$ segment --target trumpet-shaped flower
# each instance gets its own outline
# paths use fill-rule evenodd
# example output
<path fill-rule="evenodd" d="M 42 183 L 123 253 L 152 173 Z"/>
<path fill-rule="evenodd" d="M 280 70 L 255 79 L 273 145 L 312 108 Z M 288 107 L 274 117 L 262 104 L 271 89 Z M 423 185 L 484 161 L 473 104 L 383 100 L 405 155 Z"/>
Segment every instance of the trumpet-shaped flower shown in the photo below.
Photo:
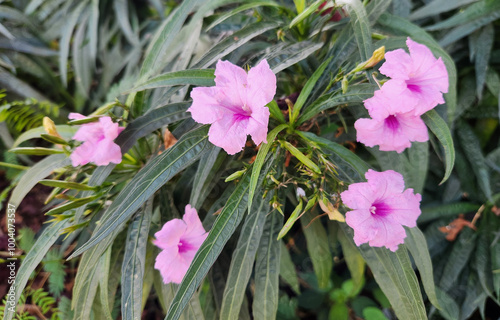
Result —
<path fill-rule="evenodd" d="M 399 49 L 385 53 L 386 62 L 379 69 L 381 73 L 391 78 L 390 82 L 398 82 L 406 87 L 406 90 L 399 95 L 401 100 L 409 99 L 418 101 L 414 108 L 414 115 L 420 115 L 440 104 L 444 103 L 443 94 L 448 92 L 448 74 L 445 66 L 441 58 L 436 59 L 433 55 L 429 48 L 408 38 L 406 42 L 410 53 L 406 53 L 403 49 Z"/>
<path fill-rule="evenodd" d="M 152 242 L 163 251 L 158 254 L 154 267 L 159 270 L 162 276 L 164 283 L 180 283 L 188 269 L 196 253 L 208 235 L 203 227 L 196 210 L 189 205 L 185 206 L 185 213 L 182 219 L 174 219 L 167 222 L 155 235 L 156 239 Z"/>
<path fill-rule="evenodd" d="M 209 132 L 209 141 L 215 145 L 221 147 L 229 154 L 234 154 L 242 150 L 246 142 L 247 135 L 251 135 L 252 139 L 257 145 L 266 141 L 270 111 L 266 106 L 273 98 L 276 92 L 276 77 L 270 68 L 266 60 L 261 61 L 258 65 L 250 69 L 248 74 L 241 68 L 227 61 L 218 60 L 215 71 L 215 87 L 197 87 L 192 90 L 191 95 L 193 102 L 188 110 L 196 122 L 211 125 Z"/>
<path fill-rule="evenodd" d="M 372 98 L 365 100 L 365 106 L 369 113 L 372 119 L 358 119 L 354 125 L 357 131 L 357 140 L 370 147 L 378 145 L 381 151 L 396 151 L 400 153 L 405 149 L 411 146 L 412 141 L 424 142 L 428 140 L 428 133 L 426 125 L 419 116 L 414 115 L 414 107 L 418 104 L 418 100 L 414 97 L 404 97 L 405 86 L 400 83 L 388 81 L 380 90 L 376 91 Z"/>
<path fill-rule="evenodd" d="M 93 162 L 99 166 L 108 165 L 110 162 L 118 164 L 122 161 L 122 156 L 120 147 L 113 142 L 124 128 L 119 126 L 117 123 L 113 123 L 110 117 L 101 117 L 98 122 L 87 123 L 82 125 L 72 138 L 76 140 L 84 142 L 74 150 L 70 157 L 72 161 L 72 166 L 84 165 L 90 162 Z M 85 118 L 83 115 L 76 113 L 69 113 L 69 119 L 77 120 Z"/>
<path fill-rule="evenodd" d="M 406 234 L 404 227 L 416 227 L 416 221 L 421 212 L 420 208 L 421 194 L 413 194 L 413 189 L 404 189 L 404 181 L 402 175 L 392 170 L 381 172 L 370 170 L 365 174 L 367 182 L 351 184 L 347 190 L 341 193 L 341 197 L 344 204 L 353 210 L 346 213 L 346 222 L 354 231 L 354 240 L 357 246 L 368 242 L 371 247 L 386 247 L 392 251 L 396 251 L 399 244 L 403 244 Z"/>

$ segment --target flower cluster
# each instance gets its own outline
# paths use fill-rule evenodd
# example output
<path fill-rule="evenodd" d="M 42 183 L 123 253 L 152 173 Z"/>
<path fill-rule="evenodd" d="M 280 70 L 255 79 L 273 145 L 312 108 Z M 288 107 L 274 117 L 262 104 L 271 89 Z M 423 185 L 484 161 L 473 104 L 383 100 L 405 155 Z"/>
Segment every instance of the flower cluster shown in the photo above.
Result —
<path fill-rule="evenodd" d="M 72 166 L 84 165 L 90 162 L 94 162 L 98 166 L 108 165 L 110 163 L 119 164 L 122 160 L 121 149 L 114 141 L 124 128 L 119 126 L 117 123 L 113 123 L 110 117 L 100 117 L 98 122 L 87 123 L 82 125 L 72 138 L 76 140 L 84 142 L 74 150 L 70 157 L 72 161 Z M 77 113 L 69 113 L 69 119 L 76 120 L 84 119 L 86 117 Z"/>
<path fill-rule="evenodd" d="M 421 212 L 420 207 L 421 195 L 413 193 L 411 188 L 404 190 L 403 175 L 391 170 L 380 172 L 369 170 L 365 175 L 367 182 L 351 184 L 348 189 L 341 194 L 342 202 L 353 210 L 346 213 L 346 222 L 354 231 L 354 240 L 357 246 L 368 242 L 370 246 L 379 247 L 385 246 L 392 251 L 396 251 L 399 244 L 403 244 L 406 235 L 403 225 L 411 228 L 416 226 L 416 221 Z"/>
<path fill-rule="evenodd" d="M 161 272 L 164 283 L 175 283 L 179 284 L 182 280 L 199 248 L 208 235 L 203 227 L 196 210 L 189 205 L 185 206 L 185 213 L 182 219 L 174 219 L 167 222 L 155 235 L 156 239 L 152 242 L 163 251 L 156 257 L 155 268 Z"/>
<path fill-rule="evenodd" d="M 357 140 L 370 147 L 378 145 L 381 151 L 396 151 L 400 153 L 410 146 L 412 141 L 423 142 L 428 140 L 427 128 L 420 116 L 440 104 L 444 103 L 443 94 L 448 91 L 448 76 L 446 68 L 441 58 L 436 59 L 429 48 L 408 38 L 406 42 L 410 53 L 406 53 L 403 49 L 398 49 L 385 54 L 386 61 L 380 68 L 381 73 L 391 78 L 370 98 L 363 102 L 372 119 L 360 119 L 355 122 L 355 127 L 357 131 Z"/>

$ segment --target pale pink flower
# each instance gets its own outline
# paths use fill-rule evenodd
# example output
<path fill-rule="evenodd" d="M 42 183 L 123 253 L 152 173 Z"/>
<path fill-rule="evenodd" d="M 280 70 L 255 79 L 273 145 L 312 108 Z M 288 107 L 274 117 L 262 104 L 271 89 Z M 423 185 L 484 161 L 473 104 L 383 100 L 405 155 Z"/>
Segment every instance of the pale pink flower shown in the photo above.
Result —
<path fill-rule="evenodd" d="M 341 197 L 344 204 L 353 210 L 346 213 L 346 222 L 354 231 L 354 242 L 359 246 L 367 241 L 371 247 L 386 247 L 392 251 L 396 251 L 399 244 L 403 243 L 406 236 L 404 225 L 411 228 L 416 226 L 416 221 L 421 212 L 420 208 L 421 194 L 413 194 L 413 189 L 404 189 L 404 181 L 402 175 L 392 170 L 381 172 L 370 170 L 365 174 L 367 182 L 351 184 L 347 190 L 341 193 Z"/>
<path fill-rule="evenodd" d="M 90 162 L 93 162 L 99 166 L 107 165 L 111 162 L 117 164 L 122 161 L 121 148 L 113 142 L 124 128 L 119 126 L 117 123 L 113 123 L 110 117 L 101 117 L 98 122 L 87 123 L 82 125 L 72 138 L 76 140 L 84 142 L 74 150 L 70 157 L 72 161 L 72 166 L 84 165 Z M 76 120 L 86 118 L 82 115 L 77 113 L 69 113 L 69 119 Z"/>
<path fill-rule="evenodd" d="M 196 253 L 208 235 L 203 227 L 196 210 L 189 205 L 185 206 L 185 213 L 182 219 L 174 219 L 167 222 L 155 235 L 156 239 L 152 242 L 162 250 L 156 258 L 155 269 L 159 270 L 165 284 L 173 282 L 179 284 L 182 280 L 190 265 Z"/>
<path fill-rule="evenodd" d="M 428 133 L 426 125 L 420 117 L 415 115 L 413 109 L 416 104 L 416 100 L 412 97 L 402 98 L 401 92 L 407 89 L 399 83 L 395 82 L 387 82 L 380 90 L 376 91 L 373 97 L 364 101 L 365 106 L 369 113 L 372 119 L 358 119 L 354 125 L 357 132 L 357 140 L 367 146 L 372 147 L 378 144 L 381 151 L 396 151 L 400 153 L 410 146 L 412 141 L 424 142 L 428 140 Z"/>
<path fill-rule="evenodd" d="M 241 68 L 227 61 L 218 60 L 215 71 L 215 87 L 197 87 L 192 90 L 191 95 L 193 102 L 188 110 L 196 122 L 206 124 L 212 124 L 208 133 L 210 142 L 217 146 L 221 147 L 229 154 L 234 154 L 242 150 L 246 143 L 247 135 L 251 136 L 256 145 L 266 141 L 270 111 L 265 104 L 271 102 L 276 92 L 276 77 L 270 68 L 266 60 L 261 61 L 258 65 L 250 69 L 248 74 Z"/>
<path fill-rule="evenodd" d="M 406 42 L 410 53 L 406 53 L 403 49 L 399 49 L 385 53 L 386 62 L 379 69 L 381 73 L 391 78 L 390 82 L 398 82 L 406 87 L 406 90 L 400 94 L 399 99 L 402 101 L 408 99 L 412 100 L 417 99 L 418 103 L 414 107 L 414 115 L 421 115 L 427 111 L 433 109 L 436 105 L 444 103 L 443 94 L 448 92 L 448 87 L 449 83 L 447 70 L 441 58 L 436 59 L 433 55 L 429 48 L 408 38 Z"/>

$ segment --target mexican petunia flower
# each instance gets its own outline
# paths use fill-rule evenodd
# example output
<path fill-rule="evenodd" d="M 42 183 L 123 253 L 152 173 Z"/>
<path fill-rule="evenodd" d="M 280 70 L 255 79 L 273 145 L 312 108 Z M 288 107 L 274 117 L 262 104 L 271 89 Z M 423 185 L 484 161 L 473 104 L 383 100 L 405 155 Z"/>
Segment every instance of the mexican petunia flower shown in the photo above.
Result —
<path fill-rule="evenodd" d="M 361 118 L 356 121 L 354 125 L 357 132 L 357 140 L 367 146 L 372 147 L 378 144 L 381 151 L 396 151 L 400 153 L 407 148 L 411 146 L 411 141 L 424 142 L 428 140 L 428 131 L 426 126 L 422 119 L 418 116 L 414 115 L 414 107 L 417 103 L 415 97 L 409 97 L 405 99 L 400 99 L 401 94 L 407 89 L 402 83 L 388 81 L 382 86 L 381 90 L 376 91 L 373 97 L 364 101 L 365 106 L 369 113 L 372 119 Z"/>
<path fill-rule="evenodd" d="M 421 195 L 413 193 L 411 188 L 404 190 L 404 181 L 402 175 L 392 170 L 381 172 L 370 170 L 365 174 L 367 182 L 351 184 L 347 190 L 341 193 L 341 197 L 344 204 L 353 210 L 346 213 L 346 222 L 354 231 L 354 242 L 359 246 L 367 241 L 371 247 L 386 247 L 392 251 L 396 251 L 399 244 L 403 243 L 406 236 L 404 225 L 411 228 L 416 226 L 416 221 L 421 212 L 420 207 Z"/>
<path fill-rule="evenodd" d="M 199 248 L 208 235 L 203 227 L 196 210 L 189 205 L 185 206 L 185 213 L 182 219 L 174 219 L 167 222 L 155 235 L 156 239 L 152 242 L 163 251 L 158 254 L 154 267 L 160 271 L 165 284 L 173 282 L 179 284 L 182 280 Z"/>
<path fill-rule="evenodd" d="M 70 157 L 72 161 L 72 166 L 84 165 L 90 162 L 93 162 L 99 166 L 107 165 L 111 163 L 119 164 L 122 160 L 121 148 L 113 142 L 124 128 L 119 126 L 117 123 L 113 123 L 110 117 L 101 117 L 98 122 L 82 124 L 73 137 L 74 140 L 82 141 L 83 143 L 74 150 Z M 69 119 L 76 120 L 86 118 L 83 115 L 76 113 L 69 113 Z"/>
<path fill-rule="evenodd" d="M 270 68 L 266 60 L 261 61 L 258 65 L 250 69 L 248 74 L 241 68 L 227 61 L 219 60 L 216 65 L 215 74 L 216 87 L 197 87 L 192 90 L 191 95 L 193 102 L 188 110 L 196 122 L 211 125 L 209 132 L 209 141 L 215 145 L 221 147 L 229 154 L 234 154 L 242 150 L 246 143 L 247 135 L 251 135 L 252 139 L 257 145 L 266 141 L 270 111 L 265 104 L 271 102 L 276 92 L 276 77 Z"/>
<path fill-rule="evenodd" d="M 427 111 L 433 109 L 436 105 L 444 103 L 443 94 L 448 92 L 448 74 L 445 66 L 441 58 L 436 59 L 433 55 L 429 48 L 408 38 L 406 42 L 409 49 L 409 54 L 402 49 L 387 52 L 385 55 L 386 62 L 380 67 L 379 71 L 392 79 L 388 82 L 399 82 L 400 85 L 404 85 L 407 89 L 398 94 L 401 101 L 408 99 L 415 101 L 414 112 L 415 115 L 421 115 Z"/>

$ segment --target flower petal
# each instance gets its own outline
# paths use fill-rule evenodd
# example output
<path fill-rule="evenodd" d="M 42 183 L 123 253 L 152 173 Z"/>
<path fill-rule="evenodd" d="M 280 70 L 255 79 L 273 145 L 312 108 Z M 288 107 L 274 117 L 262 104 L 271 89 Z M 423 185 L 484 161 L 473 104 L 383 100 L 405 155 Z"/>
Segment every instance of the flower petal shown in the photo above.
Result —
<path fill-rule="evenodd" d="M 386 247 L 394 252 L 398 249 L 398 244 L 403 244 L 406 237 L 406 233 L 403 227 L 395 221 L 385 217 L 381 218 L 374 219 L 375 223 L 373 224 L 377 231 L 376 235 L 369 241 L 369 245 L 375 247 Z"/>
<path fill-rule="evenodd" d="M 213 123 L 208 132 L 210 142 L 222 148 L 229 154 L 234 154 L 241 151 L 245 145 L 247 136 L 246 132 L 246 128 L 248 124 L 248 117 L 240 117 L 227 112 L 222 118 Z"/>
<path fill-rule="evenodd" d="M 161 230 L 155 233 L 156 240 L 152 241 L 155 245 L 164 250 L 171 247 L 175 247 L 177 248 L 181 238 L 184 234 L 187 229 L 187 225 L 183 220 L 179 219 L 173 219 L 164 224 Z"/>
<path fill-rule="evenodd" d="M 390 197 L 396 194 L 397 195 L 402 193 L 404 189 L 404 181 L 403 176 L 399 173 L 392 170 L 388 170 L 381 172 L 379 172 L 369 169 L 365 175 L 369 185 L 373 191 L 376 199 L 385 199 Z"/>
<path fill-rule="evenodd" d="M 85 142 L 76 148 L 75 149 L 70 156 L 72 163 L 73 166 L 75 167 L 89 163 L 94 156 L 95 150 L 95 146 L 92 142 L 88 141 L 90 142 Z"/>
<path fill-rule="evenodd" d="M 384 63 L 379 69 L 380 72 L 385 75 L 394 79 L 405 80 L 409 80 L 409 74 L 411 71 L 412 61 L 410 55 L 402 49 L 398 49 L 386 53 L 385 56 L 386 61 Z"/>
<path fill-rule="evenodd" d="M 219 60 L 216 65 L 215 74 L 215 79 L 216 87 L 223 89 L 222 91 L 227 98 L 230 105 L 242 107 L 247 104 L 246 98 L 247 84 L 247 73 L 242 68 L 235 65 L 228 61 Z"/>
<path fill-rule="evenodd" d="M 377 234 L 377 230 L 374 226 L 374 220 L 371 213 L 367 208 L 362 210 L 356 210 L 350 211 L 346 213 L 346 222 L 354 231 L 354 241 L 356 244 L 358 246 L 371 240 Z"/>
<path fill-rule="evenodd" d="M 179 284 L 182 280 L 189 267 L 191 261 L 187 261 L 181 257 L 178 251 L 178 247 L 172 247 L 167 249 L 160 252 L 156 258 L 155 265 L 155 269 L 159 270 L 165 284 L 171 283 L 175 283 Z"/>
<path fill-rule="evenodd" d="M 246 100 L 255 113 L 255 108 L 259 108 L 264 106 L 268 103 L 273 100 L 274 96 L 276 93 L 276 77 L 270 68 L 268 63 L 266 60 L 262 60 L 258 65 L 250 69 L 248 73 L 247 98 Z"/>
<path fill-rule="evenodd" d="M 120 164 L 122 160 L 122 156 L 120 147 L 115 143 L 111 140 L 105 139 L 100 141 L 100 142 L 96 144 L 96 149 L 94 155 L 90 160 L 99 166 L 107 165 L 110 163 Z"/>
<path fill-rule="evenodd" d="M 220 119 L 226 111 L 222 106 L 220 101 L 225 97 L 222 94 L 220 89 L 215 87 L 197 87 L 192 90 L 190 95 L 193 100 L 191 107 L 186 111 L 191 112 L 192 117 L 196 122 L 206 124 L 210 124 Z"/>
<path fill-rule="evenodd" d="M 267 141 L 268 125 L 270 113 L 268 107 L 261 107 L 256 109 L 252 112 L 252 116 L 248 119 L 248 123 L 246 133 L 251 135 L 252 139 L 257 146 L 262 142 L 266 143 Z"/>
<path fill-rule="evenodd" d="M 348 190 L 341 193 L 341 198 L 343 203 L 347 206 L 352 209 L 365 209 L 369 210 L 372 204 L 376 199 L 372 190 L 369 184 L 365 182 L 356 183 L 349 185 Z"/>

